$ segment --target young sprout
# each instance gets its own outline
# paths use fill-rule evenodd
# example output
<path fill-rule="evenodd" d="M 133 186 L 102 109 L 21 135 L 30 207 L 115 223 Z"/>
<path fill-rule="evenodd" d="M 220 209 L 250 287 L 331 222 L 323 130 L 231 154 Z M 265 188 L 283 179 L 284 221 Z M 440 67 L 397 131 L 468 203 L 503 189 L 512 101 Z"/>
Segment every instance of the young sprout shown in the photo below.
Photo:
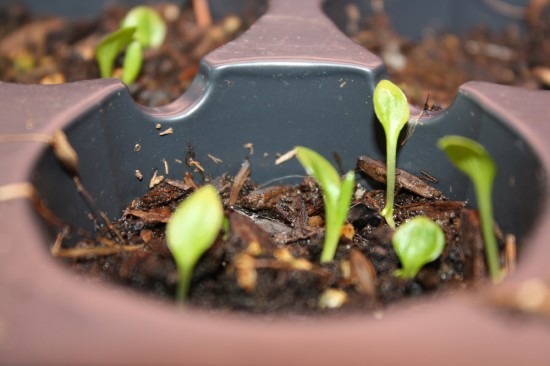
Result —
<path fill-rule="evenodd" d="M 166 33 L 166 25 L 162 18 L 153 8 L 146 6 L 136 6 L 130 10 L 122 21 L 119 29 L 105 37 L 96 48 L 96 58 L 99 65 L 101 77 L 106 78 L 111 77 L 113 73 L 113 67 L 115 60 L 120 53 L 126 48 L 126 52 L 122 69 L 122 80 L 127 84 L 132 83 L 137 77 L 140 71 L 142 63 L 142 52 L 144 48 L 152 48 L 159 47 L 164 41 Z"/>
<path fill-rule="evenodd" d="M 441 254 L 445 245 L 445 236 L 443 230 L 439 225 L 428 218 L 422 216 L 418 216 L 401 225 L 395 232 L 392 239 L 394 249 L 398 256 L 402 265 L 402 269 L 396 270 L 395 275 L 404 278 L 413 279 L 424 265 L 438 258 Z"/>
<path fill-rule="evenodd" d="M 410 113 L 406 97 L 399 87 L 387 80 L 383 80 L 378 83 L 375 89 L 373 97 L 375 112 L 384 129 L 386 138 L 386 154 L 387 176 L 386 203 L 381 213 L 390 227 L 395 229 L 395 224 L 393 218 L 393 209 L 395 189 L 395 184 L 396 158 L 398 138 L 401 131 L 408 121 Z"/>
<path fill-rule="evenodd" d="M 325 235 L 322 253 L 321 254 L 321 263 L 329 262 L 333 260 L 341 234 L 342 226 L 344 225 L 348 209 L 351 202 L 355 181 L 355 175 L 353 171 L 349 171 L 344 177 L 343 182 L 337 172 L 327 160 L 313 150 L 299 146 L 294 149 L 297 158 L 308 174 L 312 176 L 318 183 L 322 190 L 325 206 Z"/>
<path fill-rule="evenodd" d="M 460 136 L 451 135 L 443 137 L 438 141 L 438 147 L 444 151 L 455 166 L 469 177 L 473 184 L 479 208 L 481 225 L 485 248 L 485 252 L 489 271 L 491 277 L 494 282 L 498 282 L 501 277 L 500 263 L 498 253 L 496 239 L 493 227 L 492 188 L 496 172 L 496 166 L 492 158 L 483 146 L 473 140 Z"/>
<path fill-rule="evenodd" d="M 177 293 L 177 297 L 180 302 L 184 302 L 188 291 L 194 267 L 201 256 L 215 241 L 223 224 L 224 218 L 222 203 L 214 187 L 209 184 L 200 188 L 188 196 L 178 207 L 166 226 L 166 240 L 169 248 L 175 260 L 179 273 L 180 278 Z"/>

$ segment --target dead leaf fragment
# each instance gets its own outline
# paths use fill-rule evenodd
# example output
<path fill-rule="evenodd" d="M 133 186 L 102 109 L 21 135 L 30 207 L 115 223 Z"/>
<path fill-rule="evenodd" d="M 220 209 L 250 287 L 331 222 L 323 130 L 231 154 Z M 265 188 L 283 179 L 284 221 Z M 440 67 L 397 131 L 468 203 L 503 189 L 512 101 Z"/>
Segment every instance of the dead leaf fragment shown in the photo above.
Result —
<path fill-rule="evenodd" d="M 174 131 L 172 127 L 169 128 L 159 133 L 159 136 L 164 136 L 169 135 L 174 133 Z"/>
<path fill-rule="evenodd" d="M 53 135 L 51 142 L 51 145 L 55 156 L 60 162 L 69 172 L 73 176 L 78 176 L 78 163 L 79 165 L 78 155 L 69 142 L 64 132 L 60 130 L 56 130 Z"/>
<path fill-rule="evenodd" d="M 139 250 L 143 248 L 142 244 L 138 245 L 121 245 L 114 247 L 104 247 L 84 248 L 80 248 L 60 249 L 54 256 L 62 258 L 85 258 L 101 256 L 107 256 L 117 254 L 124 251 L 127 252 L 131 252 Z"/>
<path fill-rule="evenodd" d="M 242 165 L 239 171 L 235 177 L 231 189 L 229 201 L 229 205 L 232 206 L 235 204 L 238 198 L 239 194 L 247 179 L 250 174 L 250 165 L 248 161 L 245 161 Z"/>
<path fill-rule="evenodd" d="M 250 292 L 254 290 L 256 285 L 257 279 L 257 273 L 255 267 L 254 258 L 250 255 L 245 253 L 241 253 L 236 256 L 235 260 L 235 264 L 237 281 L 240 287 L 244 289 L 245 291 Z"/>
<path fill-rule="evenodd" d="M 171 212 L 165 207 L 159 208 L 152 208 L 148 211 L 135 210 L 133 209 L 126 210 L 126 214 L 134 216 L 139 218 L 146 222 L 151 223 L 161 222 L 162 223 L 168 223 L 171 216 Z"/>
<path fill-rule="evenodd" d="M 224 162 L 223 161 L 215 156 L 210 154 L 207 154 L 207 155 L 215 164 L 219 164 Z"/>
<path fill-rule="evenodd" d="M 151 179 L 150 180 L 149 184 L 149 188 L 152 188 L 159 184 L 164 180 L 164 176 L 160 175 L 158 175 L 158 171 L 156 170 L 155 170 Z"/>
<path fill-rule="evenodd" d="M 353 249 L 350 254 L 350 263 L 351 277 L 356 284 L 358 291 L 373 297 L 376 295 L 376 271 L 373 265 L 360 251 Z"/>
<path fill-rule="evenodd" d="M 430 186 L 417 177 L 400 169 L 396 169 L 396 186 L 401 187 L 426 198 L 442 198 L 444 193 Z M 386 183 L 386 164 L 378 160 L 376 160 L 366 156 L 360 156 L 357 161 L 357 167 L 371 178 L 382 183 Z"/>

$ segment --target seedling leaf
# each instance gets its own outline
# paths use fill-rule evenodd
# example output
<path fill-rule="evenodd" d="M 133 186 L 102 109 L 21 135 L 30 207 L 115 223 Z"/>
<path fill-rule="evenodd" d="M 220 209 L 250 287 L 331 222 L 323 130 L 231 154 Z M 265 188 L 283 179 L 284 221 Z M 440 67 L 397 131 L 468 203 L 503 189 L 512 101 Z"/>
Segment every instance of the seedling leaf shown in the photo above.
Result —
<path fill-rule="evenodd" d="M 96 49 L 96 57 L 100 70 L 100 74 L 102 78 L 108 78 L 112 76 L 114 62 L 116 58 L 124 48 L 125 48 L 132 42 L 136 27 L 129 27 L 127 28 L 121 28 L 105 37 L 99 44 Z"/>
<path fill-rule="evenodd" d="M 118 55 L 127 47 L 123 66 L 122 80 L 128 85 L 136 79 L 140 71 L 142 63 L 142 52 L 143 48 L 159 47 L 164 41 L 166 34 L 166 25 L 163 19 L 153 8 L 146 6 L 138 6 L 131 9 L 127 14 L 123 20 L 120 28 L 103 39 L 96 49 L 96 58 L 99 65 L 101 78 L 112 77 L 114 63 Z"/>
<path fill-rule="evenodd" d="M 393 211 L 395 184 L 396 158 L 398 138 L 402 129 L 407 123 L 410 115 L 409 108 L 406 97 L 399 87 L 388 80 L 381 80 L 376 86 L 373 97 L 374 109 L 377 116 L 384 129 L 386 140 L 386 154 L 387 176 L 386 203 L 381 213 L 390 227 L 395 228 L 395 224 L 393 218 Z"/>
<path fill-rule="evenodd" d="M 152 48 L 161 46 L 164 41 L 166 33 L 166 26 L 164 21 L 160 15 L 152 8 L 148 6 L 136 6 L 130 10 L 122 21 L 121 28 L 135 27 L 136 31 L 134 38 L 145 48 Z"/>
<path fill-rule="evenodd" d="M 142 45 L 137 41 L 133 41 L 128 45 L 123 63 L 122 81 L 127 84 L 131 84 L 137 77 L 141 69 L 142 63 Z"/>
<path fill-rule="evenodd" d="M 325 204 L 325 236 L 321 259 L 321 263 L 332 261 L 334 257 L 340 237 L 342 227 L 345 222 L 348 209 L 351 202 L 353 191 L 355 184 L 355 175 L 353 171 L 349 171 L 342 182 L 337 172 L 331 164 L 323 157 L 311 149 L 299 146 L 294 149 L 297 158 L 304 168 L 309 176 L 310 175 L 317 181 L 321 188 Z"/>
<path fill-rule="evenodd" d="M 485 247 L 485 251 L 489 272 L 494 282 L 498 282 L 501 278 L 500 259 L 499 261 L 496 239 L 493 227 L 492 186 L 496 175 L 496 166 L 492 158 L 483 146 L 473 140 L 460 136 L 450 135 L 442 138 L 438 141 L 438 145 L 447 155 L 453 164 L 461 171 L 469 177 L 473 184 L 479 208 L 482 231 Z"/>
<path fill-rule="evenodd" d="M 402 269 L 396 271 L 395 274 L 403 278 L 414 278 L 424 265 L 438 258 L 441 254 L 445 246 L 445 236 L 441 227 L 427 217 L 418 216 L 399 226 L 393 236 L 392 240 L 394 248 L 402 264 Z"/>
<path fill-rule="evenodd" d="M 314 151 L 304 147 L 296 147 L 295 150 L 297 158 L 306 171 L 307 174 L 315 178 L 321 187 L 323 191 L 327 193 L 327 199 L 337 199 L 340 189 L 341 182 L 338 174 L 331 164 L 323 157 Z"/>
<path fill-rule="evenodd" d="M 198 260 L 209 247 L 213 244 L 219 233 L 224 219 L 222 203 L 214 187 L 209 184 L 200 188 L 188 196 L 177 208 L 166 227 L 166 237 L 167 243 L 177 265 L 180 276 L 177 298 L 182 302 L 185 300 L 190 283 L 193 270 Z"/>

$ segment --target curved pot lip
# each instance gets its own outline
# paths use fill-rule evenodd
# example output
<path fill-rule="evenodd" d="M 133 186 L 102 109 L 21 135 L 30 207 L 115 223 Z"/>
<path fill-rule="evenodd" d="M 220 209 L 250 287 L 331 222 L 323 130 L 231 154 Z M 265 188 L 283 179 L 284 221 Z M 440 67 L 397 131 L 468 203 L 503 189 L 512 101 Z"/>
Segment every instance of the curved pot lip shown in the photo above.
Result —
<path fill-rule="evenodd" d="M 149 299 L 111 285 L 88 283 L 80 276 L 73 274 L 54 261 L 45 250 L 36 251 L 36 239 L 41 233 L 39 226 L 23 228 L 24 223 L 13 226 L 18 235 L 11 238 L 12 245 L 21 242 L 20 250 L 2 253 L 13 264 L 25 256 L 26 266 L 17 272 L 3 270 L 0 286 L 3 296 L 0 306 L 0 344 L 6 352 L 0 359 L 33 362 L 41 360 L 49 364 L 113 363 L 128 364 L 239 364 L 243 365 L 270 364 L 334 364 L 337 360 L 349 365 L 364 364 L 366 355 L 361 350 L 368 346 L 368 360 L 382 365 L 399 363 L 401 356 L 418 354 L 418 344 L 410 340 L 422 338 L 421 349 L 431 350 L 422 359 L 425 364 L 435 363 L 443 357 L 449 357 L 461 365 L 470 360 L 486 365 L 503 356 L 511 365 L 521 362 L 532 365 L 543 364 L 548 361 L 537 357 L 550 339 L 548 325 L 529 318 L 518 319 L 492 308 L 477 297 L 487 286 L 477 293 L 449 295 L 434 301 L 426 299 L 412 305 L 385 311 L 378 318 L 360 313 L 339 317 L 260 317 L 233 313 L 225 314 L 210 313 L 196 309 L 181 309 L 176 305 Z M 27 202 L 19 200 L 8 203 L 14 217 L 29 217 L 34 211 Z M 399 347 L 399 352 L 387 352 L 396 343 L 396 339 L 405 340 Z M 33 353 L 25 354 L 25 348 L 33 347 Z M 217 345 L 216 352 L 211 351 L 211 344 Z M 452 344 L 460 344 L 461 348 L 452 348 Z M 73 353 L 61 352 L 67 348 Z"/>
<path fill-rule="evenodd" d="M 490 288 L 485 286 L 478 293 L 447 296 L 435 301 L 427 299 L 410 308 L 401 307 L 384 312 L 380 320 L 364 313 L 340 317 L 315 318 L 287 317 L 280 319 L 230 314 L 214 314 L 196 309 L 181 310 L 175 305 L 149 299 L 111 285 L 90 283 L 60 267 L 43 248 L 43 231 L 37 220 L 33 207 L 23 198 L 0 203 L 0 220 L 10 223 L 0 234 L 0 350 L 1 363 L 88 364 L 231 364 L 247 365 L 268 364 L 335 364 L 358 365 L 368 363 L 383 365 L 400 364 L 404 358 L 411 364 L 437 364 L 443 359 L 449 364 L 477 363 L 509 365 L 521 364 L 540 365 L 549 363 L 543 359 L 550 337 L 547 324 L 528 318 L 514 318 L 489 306 L 476 295 Z M 546 172 L 550 172 L 550 129 L 542 119 L 550 114 L 549 92 L 531 92 L 484 83 L 473 82 L 464 85 L 459 91 L 499 115 L 505 114 L 510 127 L 519 132 L 534 148 Z M 112 80 L 97 80 L 59 87 L 11 86 L 0 83 L 0 99 L 9 97 L 16 87 L 44 97 L 41 102 L 50 113 L 36 115 L 27 104 L 22 103 L 23 110 L 11 106 L 17 121 L 6 125 L 8 133 L 26 132 L 24 121 L 30 111 L 36 131 L 48 133 L 54 129 L 66 127 L 82 110 L 91 109 L 114 93 L 126 93 L 124 85 Z M 550 234 L 549 202 L 545 200 L 541 217 L 530 236 L 531 243 L 518 267 L 518 272 L 501 286 L 535 276 L 545 277 L 545 258 L 550 258 L 550 247 L 545 243 Z M 18 161 L 0 158 L 0 168 L 11 173 L 0 178 L 2 184 L 28 182 L 37 158 L 47 148 L 35 142 L 14 146 L 0 145 L 0 156 L 18 156 Z M 229 60 L 221 52 L 209 57 L 212 63 Z M 74 107 L 62 112 L 55 111 L 50 107 L 55 104 Z M 219 51 L 237 55 L 239 44 Z M 530 107 L 534 101 L 541 106 L 542 113 Z M 503 106 L 495 103 L 503 96 L 507 103 Z M 281 2 L 280 13 L 285 11 L 287 2 Z"/>

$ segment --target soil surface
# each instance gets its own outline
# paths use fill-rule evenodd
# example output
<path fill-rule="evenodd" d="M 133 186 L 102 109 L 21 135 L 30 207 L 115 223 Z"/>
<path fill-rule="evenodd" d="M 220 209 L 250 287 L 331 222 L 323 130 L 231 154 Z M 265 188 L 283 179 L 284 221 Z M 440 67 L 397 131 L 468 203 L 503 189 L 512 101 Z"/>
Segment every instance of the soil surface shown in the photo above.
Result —
<path fill-rule="evenodd" d="M 226 175 L 211 181 L 221 195 L 230 224 L 228 232 L 222 232 L 215 243 L 200 260 L 194 272 L 189 301 L 193 306 L 221 311 L 243 311 L 254 313 L 314 314 L 319 312 L 364 311 L 377 312 L 402 300 L 473 288 L 487 277 L 477 213 L 464 207 L 464 202 L 446 200 L 441 192 L 419 179 L 399 170 L 397 186 L 401 188 L 396 198 L 395 219 L 397 225 L 417 215 L 427 216 L 444 227 L 446 246 L 440 258 L 426 265 L 414 279 L 400 279 L 393 274 L 401 266 L 391 243 L 393 233 L 378 213 L 384 204 L 385 194 L 383 189 L 368 190 L 358 184 L 334 261 L 324 264 L 319 263 L 324 234 L 324 207 L 321 190 L 309 176 L 297 185 L 259 187 L 247 178 L 250 168 L 246 162 L 236 178 Z M 74 248 L 57 247 L 53 253 L 74 270 L 101 281 L 109 281 L 128 286 L 155 297 L 174 299 L 178 277 L 176 267 L 165 240 L 165 226 L 175 208 L 198 185 L 189 174 L 181 181 L 164 180 L 129 205 L 121 218 L 115 221 L 109 229 L 105 224 L 91 237 L 81 238 Z M 385 177 L 384 164 L 362 156 L 358 161 L 358 170 L 375 185 Z M 374 172 L 373 166 L 382 167 Z"/>
<path fill-rule="evenodd" d="M 357 19 L 358 10 L 348 9 L 349 20 L 348 31 L 351 38 L 382 58 L 385 62 L 391 79 L 403 89 L 410 102 L 419 106 L 424 105 L 428 94 L 432 103 L 445 107 L 450 105 L 460 85 L 471 80 L 478 80 L 533 89 L 550 88 L 550 2 L 543 0 L 531 0 L 525 10 L 524 14 L 518 14 L 519 19 L 510 21 L 510 25 L 501 31 L 492 31 L 481 25 L 463 34 L 446 33 L 427 36 L 418 42 L 413 41 L 395 31 L 389 18 L 382 12 L 365 19 Z"/>
<path fill-rule="evenodd" d="M 116 30 L 130 8 L 118 5 L 106 8 L 98 18 L 86 20 L 71 20 L 50 16 L 38 16 L 32 13 L 23 5 L 14 2 L 8 5 L 0 5 L 0 81 L 30 84 L 53 84 L 99 78 L 99 70 L 95 58 L 95 48 L 106 35 Z M 155 106 L 166 104 L 180 96 L 188 87 L 197 73 L 200 59 L 207 53 L 235 38 L 255 21 L 257 14 L 246 14 L 241 17 L 229 16 L 205 27 L 199 27 L 192 9 L 182 9 L 178 5 L 166 3 L 162 5 L 152 5 L 162 15 L 168 26 L 166 40 L 160 48 L 145 51 L 142 71 L 139 78 L 129 88 L 134 99 L 142 105 Z M 122 59 L 122 55 L 117 62 L 120 67 Z"/>

